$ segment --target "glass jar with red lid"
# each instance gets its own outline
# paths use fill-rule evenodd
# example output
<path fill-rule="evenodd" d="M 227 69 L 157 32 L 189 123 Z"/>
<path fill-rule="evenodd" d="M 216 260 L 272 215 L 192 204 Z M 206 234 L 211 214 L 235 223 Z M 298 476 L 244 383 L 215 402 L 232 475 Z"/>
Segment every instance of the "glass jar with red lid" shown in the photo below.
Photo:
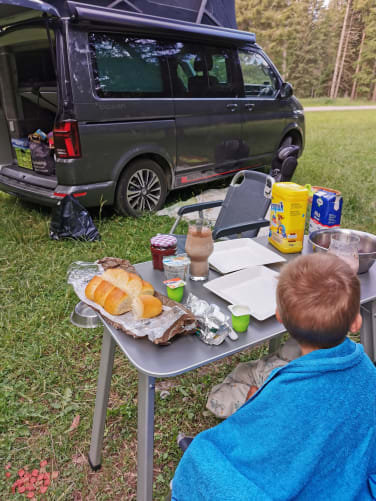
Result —
<path fill-rule="evenodd" d="M 166 256 L 173 255 L 176 253 L 177 239 L 173 235 L 161 234 L 155 236 L 151 238 L 150 243 L 150 248 L 152 256 L 153 268 L 163 271 L 163 257 Z"/>

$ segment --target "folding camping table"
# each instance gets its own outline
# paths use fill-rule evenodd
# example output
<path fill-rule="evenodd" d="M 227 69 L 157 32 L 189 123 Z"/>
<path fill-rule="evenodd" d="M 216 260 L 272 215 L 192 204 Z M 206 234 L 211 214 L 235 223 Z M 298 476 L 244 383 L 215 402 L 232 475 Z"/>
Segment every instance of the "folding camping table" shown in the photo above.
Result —
<path fill-rule="evenodd" d="M 275 350 L 285 329 L 274 316 L 263 321 L 252 318 L 247 332 L 239 335 L 238 340 L 233 341 L 228 338 L 218 346 L 209 346 L 200 341 L 197 336 L 177 336 L 168 347 L 155 345 L 145 338 L 135 339 L 112 327 L 101 317 L 104 329 L 89 457 L 90 466 L 94 469 L 99 469 L 101 462 L 101 454 L 114 357 L 115 347 L 118 346 L 138 372 L 138 408 L 137 501 L 151 501 L 153 484 L 154 417 L 155 379 L 176 376 L 268 341 L 271 351 Z M 366 352 L 375 361 L 376 335 L 376 266 L 372 266 L 368 273 L 359 276 L 361 284 L 361 311 L 363 318 L 363 325 L 360 336 Z M 151 261 L 135 265 L 138 273 L 159 291 L 164 293 L 164 273 L 153 269 Z M 200 283 L 188 281 L 185 294 L 192 293 L 208 302 L 217 304 L 226 313 L 228 303 L 212 293 Z M 261 244 L 276 250 L 267 243 L 265 236 L 256 240 Z M 209 279 L 213 279 L 219 276 L 217 272 L 210 270 Z M 300 254 L 282 255 L 289 261 Z M 303 253 L 310 252 L 309 245 L 306 241 Z M 271 265 L 273 269 L 278 269 L 278 265 Z"/>

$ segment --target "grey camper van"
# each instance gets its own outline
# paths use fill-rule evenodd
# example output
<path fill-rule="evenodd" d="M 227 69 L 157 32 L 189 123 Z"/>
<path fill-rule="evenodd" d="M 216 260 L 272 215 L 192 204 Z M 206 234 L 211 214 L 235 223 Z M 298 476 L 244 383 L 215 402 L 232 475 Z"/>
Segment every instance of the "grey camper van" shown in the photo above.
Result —
<path fill-rule="evenodd" d="M 291 85 L 283 81 L 276 68 L 256 42 L 254 34 L 231 29 L 169 19 L 75 1 L 57 0 L 0 0 L 0 190 L 40 204 L 52 206 L 68 194 L 75 196 L 85 207 L 113 204 L 123 214 L 137 215 L 144 211 L 161 209 L 168 191 L 232 175 L 239 170 L 270 166 L 281 144 L 295 144 L 304 149 L 304 116 L 302 107 L 292 93 Z M 54 172 L 47 175 L 21 162 L 15 145 L 37 129 L 54 134 Z"/>

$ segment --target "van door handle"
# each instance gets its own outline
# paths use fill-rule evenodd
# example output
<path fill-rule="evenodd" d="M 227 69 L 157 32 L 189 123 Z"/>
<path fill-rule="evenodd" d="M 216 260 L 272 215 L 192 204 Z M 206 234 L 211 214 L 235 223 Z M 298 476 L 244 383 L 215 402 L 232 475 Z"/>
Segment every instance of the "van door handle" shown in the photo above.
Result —
<path fill-rule="evenodd" d="M 247 103 L 244 105 L 247 110 L 249 111 L 253 111 L 253 110 L 255 106 L 255 104 L 253 103 Z"/>
<path fill-rule="evenodd" d="M 232 112 L 234 112 L 238 107 L 238 105 L 234 103 L 231 103 L 226 105 L 227 109 L 231 111 Z"/>

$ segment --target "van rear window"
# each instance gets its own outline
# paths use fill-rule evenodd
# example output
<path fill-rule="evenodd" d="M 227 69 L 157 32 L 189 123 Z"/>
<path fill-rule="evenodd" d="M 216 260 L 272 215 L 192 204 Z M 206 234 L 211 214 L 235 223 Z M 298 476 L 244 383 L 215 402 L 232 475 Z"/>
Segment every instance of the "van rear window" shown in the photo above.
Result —
<path fill-rule="evenodd" d="M 171 93 L 168 75 L 167 62 L 165 58 L 165 48 L 162 42 L 155 40 L 137 38 L 119 34 L 105 33 L 89 33 L 89 43 L 91 54 L 96 90 L 97 96 L 105 98 L 138 97 L 170 97 Z"/>

